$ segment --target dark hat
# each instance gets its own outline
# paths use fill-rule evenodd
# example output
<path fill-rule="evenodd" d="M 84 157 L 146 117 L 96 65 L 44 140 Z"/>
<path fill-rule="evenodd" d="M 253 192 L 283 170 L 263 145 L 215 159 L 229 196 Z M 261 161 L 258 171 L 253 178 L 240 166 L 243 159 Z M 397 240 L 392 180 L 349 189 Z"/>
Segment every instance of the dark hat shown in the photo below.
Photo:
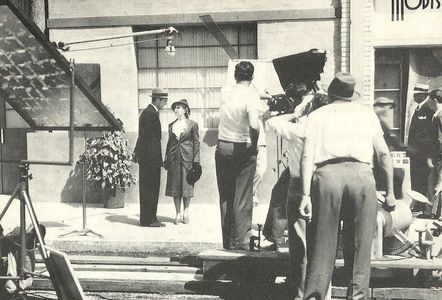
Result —
<path fill-rule="evenodd" d="M 190 111 L 190 109 L 188 103 L 186 99 L 182 99 L 180 100 L 173 103 L 172 103 L 171 107 L 173 111 L 178 104 L 182 104 L 187 110 L 189 113 Z"/>
<path fill-rule="evenodd" d="M 332 81 L 329 86 L 323 85 L 323 89 L 327 91 L 329 95 L 341 99 L 349 101 L 359 99 L 360 95 L 358 92 L 354 91 L 354 88 L 356 83 L 355 78 L 351 74 L 347 73 L 337 73 L 335 77 Z"/>
<path fill-rule="evenodd" d="M 429 85 L 427 84 L 423 84 L 417 83 L 419 84 L 416 84 L 413 90 L 413 94 L 427 94 L 429 89 Z"/>
<path fill-rule="evenodd" d="M 156 88 L 152 90 L 152 95 L 151 93 L 150 97 L 161 97 L 165 98 L 168 97 L 168 90 L 163 88 Z"/>
<path fill-rule="evenodd" d="M 386 97 L 377 97 L 374 102 L 374 106 L 389 106 L 394 107 L 395 105 L 394 100 L 391 99 Z"/>

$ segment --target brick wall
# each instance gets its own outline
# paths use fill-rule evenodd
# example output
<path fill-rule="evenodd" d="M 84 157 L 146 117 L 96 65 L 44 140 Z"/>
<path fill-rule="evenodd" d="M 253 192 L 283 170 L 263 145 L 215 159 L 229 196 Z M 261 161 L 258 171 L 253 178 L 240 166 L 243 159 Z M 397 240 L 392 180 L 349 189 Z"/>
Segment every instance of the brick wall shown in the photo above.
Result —
<path fill-rule="evenodd" d="M 350 11 L 350 17 L 351 21 L 350 30 L 350 38 L 351 42 L 350 47 L 350 72 L 356 77 L 357 83 L 356 88 L 362 95 L 363 103 L 369 104 L 373 102 L 374 80 L 374 54 L 372 28 L 373 4 L 373 0 L 356 0 L 351 2 Z"/>
<path fill-rule="evenodd" d="M 350 72 L 350 0 L 342 0 L 341 3 L 342 14 L 341 21 L 341 39 L 340 43 L 341 49 L 341 72 Z"/>

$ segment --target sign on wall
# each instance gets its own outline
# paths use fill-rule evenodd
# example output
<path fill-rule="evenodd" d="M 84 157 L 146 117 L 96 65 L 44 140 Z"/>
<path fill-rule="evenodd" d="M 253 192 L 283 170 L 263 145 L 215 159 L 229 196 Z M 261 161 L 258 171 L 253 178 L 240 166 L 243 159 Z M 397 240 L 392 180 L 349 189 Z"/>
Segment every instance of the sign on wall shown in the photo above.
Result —
<path fill-rule="evenodd" d="M 407 46 L 436 45 L 441 44 L 442 36 L 442 31 L 438 29 L 442 27 L 442 0 L 392 0 L 388 1 L 382 0 L 374 0 L 373 23 L 373 36 L 374 46 Z"/>

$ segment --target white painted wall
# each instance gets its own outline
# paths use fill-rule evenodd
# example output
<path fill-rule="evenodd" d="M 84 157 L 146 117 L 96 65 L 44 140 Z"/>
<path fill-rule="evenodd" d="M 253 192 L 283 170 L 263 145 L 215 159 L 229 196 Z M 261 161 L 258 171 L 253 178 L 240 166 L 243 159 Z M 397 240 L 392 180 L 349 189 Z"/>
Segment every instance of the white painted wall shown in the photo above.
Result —
<path fill-rule="evenodd" d="M 339 21 L 307 21 L 303 21 L 258 23 L 258 58 L 263 60 L 268 59 L 270 60 L 279 57 L 306 51 L 314 48 L 327 51 L 327 61 L 324 68 L 324 72 L 321 76 L 321 82 L 328 84 L 340 68 L 340 29 L 335 23 Z"/>
<path fill-rule="evenodd" d="M 315 0 L 306 1 L 304 0 L 277 0 L 273 1 L 263 0 L 225 0 L 221 1 L 215 0 L 189 0 L 185 1 L 173 0 L 157 0 L 155 1 L 149 0 L 49 0 L 49 4 L 50 18 L 67 18 L 125 16 L 173 14 L 198 13 L 228 12 L 243 11 L 276 10 L 329 8 L 333 1 Z"/>

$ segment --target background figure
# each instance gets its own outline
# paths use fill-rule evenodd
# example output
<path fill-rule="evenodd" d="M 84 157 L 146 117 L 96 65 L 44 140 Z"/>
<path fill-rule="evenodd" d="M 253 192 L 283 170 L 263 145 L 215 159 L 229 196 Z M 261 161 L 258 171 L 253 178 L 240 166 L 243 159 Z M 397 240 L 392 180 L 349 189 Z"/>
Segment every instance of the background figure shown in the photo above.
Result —
<path fill-rule="evenodd" d="M 285 168 L 278 179 L 272 190 L 267 216 L 262 233 L 265 240 L 261 242 L 261 248 L 276 251 L 279 244 L 281 244 L 284 232 L 287 227 L 287 215 L 286 206 L 287 194 L 290 178 L 290 173 L 289 168 Z"/>
<path fill-rule="evenodd" d="M 135 152 L 134 160 L 139 163 L 139 187 L 140 209 L 140 225 L 150 227 L 163 227 L 164 224 L 158 221 L 156 216 L 157 212 L 158 201 L 160 185 L 160 179 L 162 162 L 161 141 L 161 124 L 159 118 L 159 111 L 166 105 L 168 97 L 168 92 L 166 89 L 156 88 L 151 93 L 152 101 L 141 114 L 139 120 L 139 133 L 134 152 Z"/>
<path fill-rule="evenodd" d="M 432 124 L 432 117 L 434 112 L 430 107 L 428 99 L 428 85 L 424 84 L 417 84 L 414 89 L 414 100 L 417 105 L 411 119 L 408 137 L 408 155 L 410 159 L 411 188 L 416 191 L 424 195 L 426 195 L 428 187 L 428 178 L 431 166 L 430 151 Z M 421 203 L 416 203 L 413 208 L 414 211 L 424 211 L 425 205 Z"/>
<path fill-rule="evenodd" d="M 379 119 L 386 143 L 390 151 L 405 151 L 406 147 L 401 143 L 398 137 L 393 134 L 391 129 L 392 115 L 392 110 L 395 105 L 393 100 L 385 97 L 379 97 L 375 99 L 373 107 L 374 110 Z M 396 199 L 403 199 L 402 190 L 402 185 L 404 178 L 404 170 L 401 168 L 394 168 L 394 191 Z M 385 175 L 383 171 L 380 167 L 377 160 L 375 158 L 374 163 L 373 172 L 375 177 L 376 183 L 376 189 L 379 191 L 385 191 L 387 187 L 385 185 Z"/>
<path fill-rule="evenodd" d="M 194 163 L 200 163 L 200 149 L 198 125 L 195 121 L 189 119 L 190 109 L 186 99 L 181 100 L 173 103 L 171 107 L 177 117 L 176 120 L 169 124 L 169 137 L 166 149 L 164 167 L 168 170 L 165 196 L 173 197 L 176 211 L 176 216 L 174 224 L 177 225 L 181 222 L 188 224 L 190 220 L 189 215 L 189 208 L 190 200 L 193 195 L 194 184 L 189 184 L 186 179 L 187 174 Z M 181 214 L 181 198 L 182 200 L 184 209 L 183 214 Z"/>
<path fill-rule="evenodd" d="M 218 142 L 215 154 L 216 172 L 220 203 L 223 243 L 224 249 L 240 249 L 249 250 L 249 244 L 251 233 L 253 206 L 253 179 L 256 165 L 257 145 L 259 133 L 259 122 L 256 104 L 259 99 L 259 95 L 255 90 L 250 88 L 250 84 L 253 77 L 254 67 L 250 62 L 242 61 L 235 66 L 235 85 L 222 89 L 219 113 Z M 251 146 L 247 145 L 250 140 Z"/>
<path fill-rule="evenodd" d="M 312 220 L 308 226 L 307 241 L 308 258 L 305 285 L 304 299 L 325 299 L 334 270 L 341 220 L 343 220 L 343 233 L 344 267 L 346 279 L 349 284 L 347 291 L 347 299 L 369 299 L 370 260 L 372 242 L 375 230 L 377 206 L 376 188 L 371 165 L 373 158 L 373 148 L 376 153 L 381 167 L 387 175 L 386 207 L 394 208 L 395 202 L 393 191 L 393 172 L 391 155 L 383 137 L 383 133 L 379 120 L 371 108 L 351 101 L 359 99 L 359 94 L 354 91 L 355 79 L 350 74 L 338 73 L 327 89 L 331 103 L 311 113 L 307 120 L 305 132 L 305 142 L 302 157 L 302 181 L 303 193 L 298 213 Z"/>
<path fill-rule="evenodd" d="M 431 100 L 435 102 L 436 106 L 436 111 L 432 118 L 433 127 L 432 136 L 432 145 L 433 145 L 431 157 L 432 157 L 433 169 L 431 167 L 428 185 L 428 198 L 432 205 L 426 204 L 424 213 L 424 217 L 433 218 L 438 218 L 442 222 L 441 209 L 442 204 L 441 200 L 442 184 L 442 90 L 436 89 L 429 94 Z"/>

